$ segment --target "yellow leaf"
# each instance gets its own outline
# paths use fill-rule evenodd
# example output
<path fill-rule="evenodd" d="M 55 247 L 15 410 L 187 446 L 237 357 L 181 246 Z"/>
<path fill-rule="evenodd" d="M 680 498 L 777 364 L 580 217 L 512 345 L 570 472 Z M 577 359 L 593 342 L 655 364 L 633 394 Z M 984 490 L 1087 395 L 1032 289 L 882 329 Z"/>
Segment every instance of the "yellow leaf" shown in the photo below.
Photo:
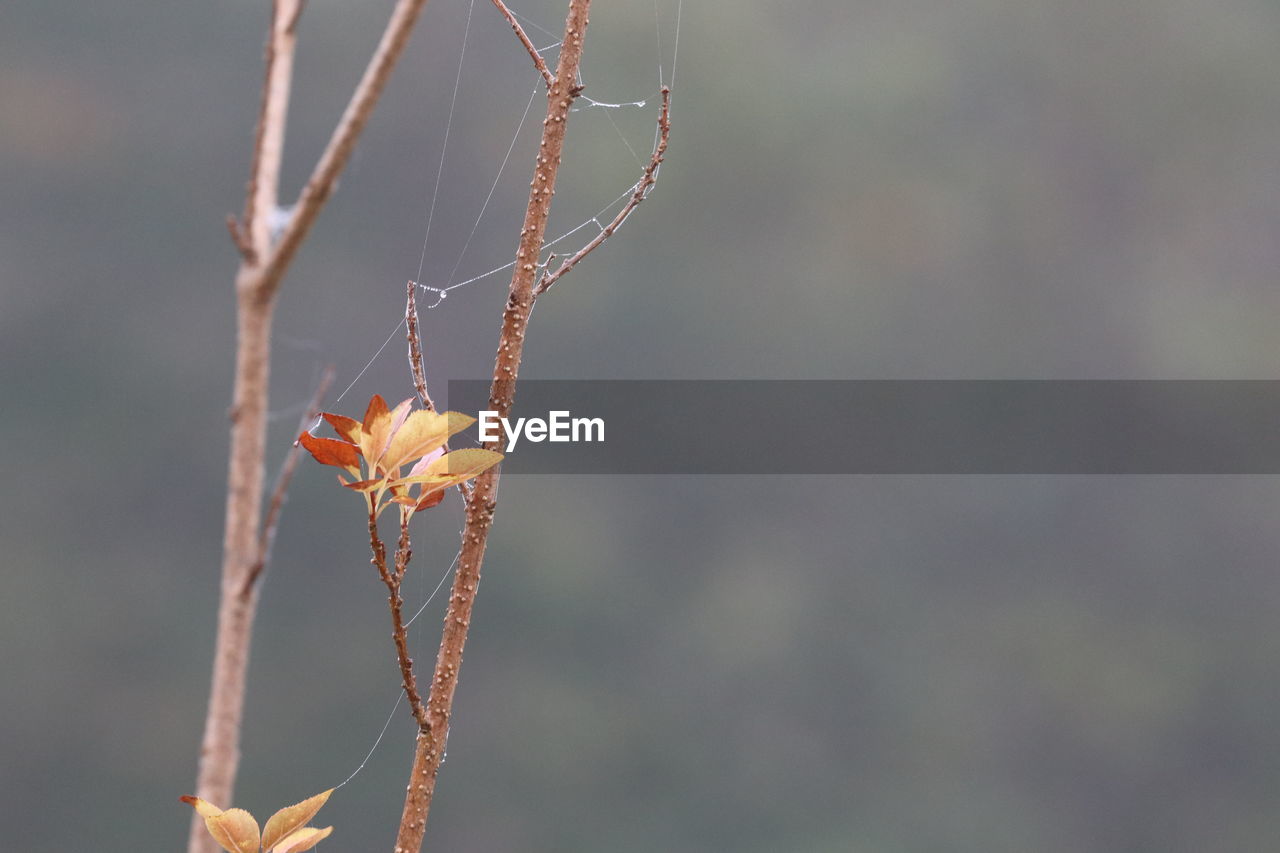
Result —
<path fill-rule="evenodd" d="M 180 800 L 193 806 L 193 807 L 200 816 L 205 818 L 223 813 L 221 809 L 200 798 L 192 796 L 181 796 Z"/>
<path fill-rule="evenodd" d="M 382 457 L 386 451 L 392 435 L 399 429 L 410 414 L 413 399 L 407 399 L 398 404 L 394 410 L 388 410 L 385 403 L 380 396 L 375 395 L 368 408 L 363 423 L 363 432 L 360 443 L 363 455 L 370 468 L 370 476 L 376 476 Z"/>
<path fill-rule="evenodd" d="M 301 853 L 312 848 L 318 843 L 332 833 L 333 826 L 322 829 L 307 827 L 299 829 L 282 839 L 278 845 L 273 848 L 273 853 Z"/>
<path fill-rule="evenodd" d="M 416 477 L 409 477 L 400 482 L 408 483 L 419 482 L 429 482 L 433 479 L 446 478 L 454 482 L 470 479 L 501 461 L 503 457 L 501 453 L 477 448 L 469 448 L 450 452 L 432 461 L 420 474 L 421 480 Z"/>
<path fill-rule="evenodd" d="M 260 837 L 258 824 L 251 814 L 243 809 L 233 808 L 205 818 L 206 827 L 217 842 L 230 853 L 259 853 Z"/>
<path fill-rule="evenodd" d="M 267 850 L 277 847 L 284 838 L 297 830 L 313 817 L 327 801 L 333 790 L 329 789 L 294 805 L 279 810 L 268 820 L 264 828 L 262 838 L 262 847 Z"/>
<path fill-rule="evenodd" d="M 441 414 L 425 410 L 412 412 L 392 437 L 386 451 L 380 461 L 386 471 L 392 472 L 401 466 L 433 451 L 443 445 L 452 434 L 466 428 L 475 420 L 456 413 Z"/>

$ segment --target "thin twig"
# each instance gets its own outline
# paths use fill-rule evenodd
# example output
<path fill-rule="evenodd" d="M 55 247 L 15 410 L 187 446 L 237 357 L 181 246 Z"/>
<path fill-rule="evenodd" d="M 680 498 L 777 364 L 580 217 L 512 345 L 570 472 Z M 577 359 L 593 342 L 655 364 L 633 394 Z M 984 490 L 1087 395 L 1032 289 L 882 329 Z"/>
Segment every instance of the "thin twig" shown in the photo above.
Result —
<path fill-rule="evenodd" d="M 245 579 L 241 595 L 246 595 L 257 582 L 269 562 L 279 522 L 287 496 L 288 489 L 298 461 L 301 448 L 296 440 L 286 455 L 271 496 L 259 541 L 257 556 Z M 333 366 L 327 366 L 324 371 L 300 422 L 299 432 L 308 429 L 320 414 L 320 405 L 334 379 L 335 373 Z"/>
<path fill-rule="evenodd" d="M 435 411 L 434 404 L 429 394 L 425 376 L 419 330 L 419 322 L 416 303 L 417 282 L 409 281 L 407 289 L 406 318 L 410 370 L 418 397 L 424 408 L 429 411 Z"/>
<path fill-rule="evenodd" d="M 400 591 L 402 581 L 411 557 L 411 550 L 407 526 L 411 513 L 400 512 L 400 532 L 394 565 L 388 568 L 385 547 L 378 534 L 376 511 L 371 507 L 368 519 L 368 526 L 372 556 L 371 560 L 388 591 L 388 601 L 393 627 L 393 641 L 395 645 L 404 689 L 412 712 L 420 729 L 428 724 L 427 712 L 417 686 L 412 659 L 409 655 L 407 635 L 403 617 L 403 599 Z"/>
<path fill-rule="evenodd" d="M 418 315 L 416 303 L 417 282 L 409 281 L 407 290 L 406 311 L 406 323 L 411 374 L 418 397 L 424 408 L 429 411 L 436 410 L 429 393 L 426 381 Z M 471 485 L 464 481 L 456 485 L 464 499 L 469 498 L 471 491 Z M 451 450 L 447 441 L 442 448 L 446 454 Z"/>
<path fill-rule="evenodd" d="M 239 229 L 249 246 L 248 260 L 253 263 L 266 257 L 270 249 L 270 217 L 278 203 L 279 182 L 296 45 L 296 24 L 304 5 L 303 0 L 276 0 L 272 6 L 269 36 L 266 44 L 264 82 L 259 114 L 255 134 L 255 143 L 244 212 Z"/>
<path fill-rule="evenodd" d="M 556 256 L 552 255 L 548 260 L 547 267 L 533 292 L 535 298 L 543 294 L 562 277 L 594 250 L 604 243 L 616 231 L 647 196 L 656 183 L 659 167 L 663 161 L 670 134 L 670 88 L 665 86 L 661 89 L 662 101 L 658 122 L 658 137 L 650 159 L 629 200 L 610 223 L 603 228 L 595 237 L 576 253 L 564 260 L 554 272 L 550 272 L 550 267 Z"/>
<path fill-rule="evenodd" d="M 543 58 L 513 14 L 501 0 L 491 0 L 512 27 L 516 35 L 528 52 L 536 68 L 543 77 L 549 90 L 555 81 Z"/>
<path fill-rule="evenodd" d="M 488 537 L 494 517 L 499 474 L 495 466 L 480 475 L 467 502 L 461 550 L 444 621 L 441 641 L 427 705 L 429 715 L 428 726 L 420 728 L 415 747 L 415 756 L 397 840 L 395 853 L 416 853 L 420 850 L 440 765 L 447 743 L 450 715 Z M 510 414 L 514 399 L 515 382 L 522 356 L 527 322 L 533 306 L 533 288 L 538 269 L 536 262 L 544 239 L 571 107 L 581 90 L 569 82 L 577 79 L 591 0 L 570 0 L 558 65 L 548 95 L 547 111 L 508 297 L 504 311 L 489 404 L 504 417 Z M 486 444 L 491 449 L 502 450 L 504 438 Z"/>

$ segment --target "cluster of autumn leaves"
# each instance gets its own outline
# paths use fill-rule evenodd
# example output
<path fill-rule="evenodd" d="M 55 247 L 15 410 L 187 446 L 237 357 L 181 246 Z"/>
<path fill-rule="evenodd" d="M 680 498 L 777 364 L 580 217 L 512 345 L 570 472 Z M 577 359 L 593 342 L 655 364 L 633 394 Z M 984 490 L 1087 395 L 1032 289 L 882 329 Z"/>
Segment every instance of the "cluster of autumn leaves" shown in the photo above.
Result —
<path fill-rule="evenodd" d="M 445 451 L 448 438 L 474 423 L 475 419 L 456 412 L 440 413 L 428 410 L 413 410 L 413 399 L 407 399 L 391 410 L 381 396 L 375 395 L 371 400 L 362 421 L 330 413 L 321 414 L 339 435 L 339 439 L 321 438 L 304 431 L 297 440 L 318 462 L 344 469 L 354 479 L 350 481 L 340 475 L 339 480 L 345 487 L 365 494 L 371 515 L 376 516 L 392 503 L 400 504 L 402 516 L 437 505 L 450 487 L 470 479 L 501 461 L 502 453 L 476 448 Z M 406 465 L 410 466 L 405 474 L 400 473 Z"/>
<path fill-rule="evenodd" d="M 328 412 L 321 415 L 337 432 L 339 439 L 321 438 L 304 431 L 297 440 L 320 463 L 343 469 L 352 479 L 339 475 L 342 486 L 364 494 L 372 519 L 393 503 L 399 505 L 402 523 L 415 512 L 440 504 L 448 488 L 473 478 L 503 459 L 501 453 L 477 448 L 446 451 L 447 440 L 476 421 L 461 413 L 414 410 L 412 398 L 390 409 L 380 395 L 373 396 L 361 421 Z M 303 853 L 331 834 L 333 827 L 320 829 L 305 826 L 332 794 L 332 789 L 276 812 L 261 830 L 253 814 L 238 808 L 223 810 L 198 797 L 185 796 L 180 799 L 192 805 L 217 843 L 231 853 Z"/>
<path fill-rule="evenodd" d="M 230 853 L 301 853 L 312 848 L 332 832 L 332 826 L 321 829 L 304 826 L 326 802 L 334 789 L 330 789 L 294 805 L 281 809 L 269 818 L 261 833 L 256 819 L 246 810 L 235 808 L 223 810 L 197 797 L 185 796 L 180 799 L 190 804 L 205 821 L 206 827 L 214 839 Z"/>

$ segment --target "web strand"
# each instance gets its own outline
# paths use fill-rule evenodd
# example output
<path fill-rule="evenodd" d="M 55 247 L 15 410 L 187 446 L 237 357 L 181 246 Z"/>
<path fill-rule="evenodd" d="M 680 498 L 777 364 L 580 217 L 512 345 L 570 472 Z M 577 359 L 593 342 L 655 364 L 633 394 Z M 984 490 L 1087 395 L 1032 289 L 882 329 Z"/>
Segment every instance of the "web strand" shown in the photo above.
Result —
<path fill-rule="evenodd" d="M 418 270 L 415 280 L 420 279 L 424 265 L 432 224 L 437 203 L 454 113 L 457 102 L 475 0 L 470 0 L 453 91 L 447 118 L 441 153 L 433 188 Z"/>

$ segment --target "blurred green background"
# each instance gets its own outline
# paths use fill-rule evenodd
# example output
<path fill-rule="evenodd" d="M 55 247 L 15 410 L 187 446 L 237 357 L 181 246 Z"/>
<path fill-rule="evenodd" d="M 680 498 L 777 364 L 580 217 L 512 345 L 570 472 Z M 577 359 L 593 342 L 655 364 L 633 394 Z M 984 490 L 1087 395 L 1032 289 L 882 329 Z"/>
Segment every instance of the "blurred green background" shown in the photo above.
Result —
<path fill-rule="evenodd" d="M 797 851 L 1257 851 L 1280 839 L 1279 482 L 1246 477 L 506 477 L 426 849 L 440 851 Z M 549 378 L 1274 378 L 1280 365 L 1280 4 L 1270 0 L 727 2 L 689 0 L 680 27 L 672 148 L 657 190 L 621 233 L 538 304 L 523 375 Z M 0 12 L 0 369 L 5 482 L 0 505 L 0 822 L 9 851 L 183 850 L 209 673 L 221 535 L 236 261 L 222 219 L 240 208 L 257 103 L 266 3 L 10 0 Z M 398 691 L 383 592 L 367 562 L 358 503 L 316 465 L 301 467 L 264 589 L 253 657 L 238 802 L 261 814 L 343 780 L 370 749 Z M 345 388 L 393 330 L 418 260 L 466 16 L 465 0 L 432 0 L 406 59 L 285 287 L 277 315 L 271 465 L 279 464 L 321 366 L 333 362 Z M 489 3 L 477 1 L 423 280 L 440 285 L 505 264 L 514 248 L 537 122 L 527 126 L 467 255 L 458 257 L 535 83 L 528 60 Z M 576 112 L 552 232 L 575 227 L 634 182 L 651 139 L 659 64 L 671 75 L 675 1 L 596 4 L 584 68 L 588 95 L 609 103 L 649 98 L 650 108 Z M 389 10 L 390 0 L 311 0 L 303 21 L 284 192 L 295 195 L 348 97 Z M 338 829 L 323 851 L 390 849 L 407 774 L 413 729 L 402 707 L 377 752 L 323 812 Z M 433 380 L 488 375 L 507 278 L 500 275 L 456 291 L 423 319 Z M 423 601 L 451 560 L 461 516 L 453 499 L 419 527 L 409 599 Z M 398 338 L 336 407 L 354 413 L 374 391 L 396 399 L 413 393 Z M 521 0 L 515 10 L 558 33 L 563 2 Z M 433 659 L 438 601 L 413 640 L 421 661 Z"/>

